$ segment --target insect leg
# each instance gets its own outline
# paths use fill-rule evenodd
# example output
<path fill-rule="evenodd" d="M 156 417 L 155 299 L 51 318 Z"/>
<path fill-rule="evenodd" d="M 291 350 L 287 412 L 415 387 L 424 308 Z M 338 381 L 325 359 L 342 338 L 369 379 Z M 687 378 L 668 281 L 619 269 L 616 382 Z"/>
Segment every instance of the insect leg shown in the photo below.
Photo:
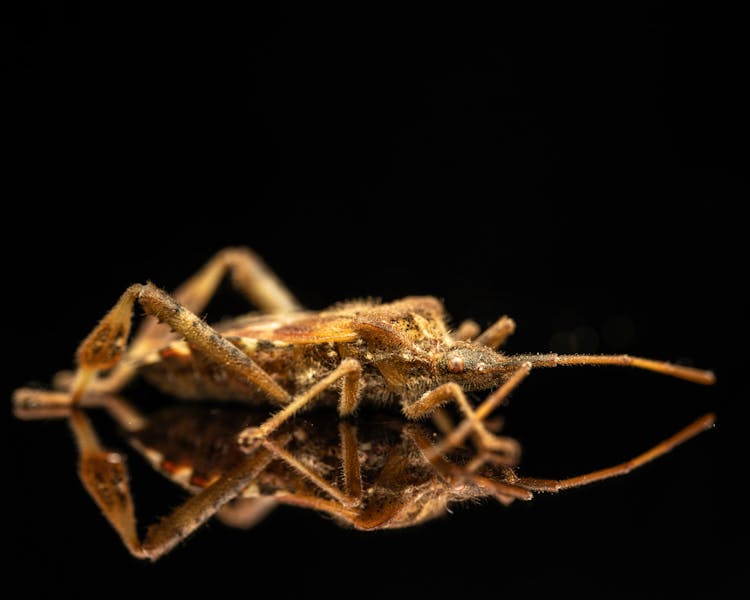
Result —
<path fill-rule="evenodd" d="M 660 443 L 643 453 L 627 461 L 617 465 L 581 475 L 560 480 L 532 478 L 519 478 L 516 483 L 530 490 L 546 492 L 556 492 L 566 489 L 583 486 L 598 481 L 626 474 L 669 452 L 674 448 L 713 426 L 715 422 L 715 414 L 708 413 Z"/>
<path fill-rule="evenodd" d="M 143 285 L 137 284 L 128 288 L 115 305 L 82 343 L 77 351 L 78 368 L 72 388 L 71 401 L 76 404 L 90 387 L 99 372 L 116 366 L 122 357 L 130 328 L 134 302 L 138 301 L 148 314 L 167 324 L 190 343 L 192 347 L 236 376 L 249 380 L 262 389 L 272 398 L 282 403 L 290 401 L 290 395 L 274 381 L 272 377 L 248 356 L 233 345 L 193 313 L 151 283 Z"/>
<path fill-rule="evenodd" d="M 424 394 L 416 401 L 410 404 L 403 403 L 403 412 L 408 419 L 418 419 L 433 412 L 450 400 L 454 400 L 466 418 L 457 429 L 466 430 L 465 435 L 456 443 L 445 448 L 451 448 L 461 443 L 465 437 L 473 432 L 481 449 L 494 451 L 509 455 L 511 460 L 519 454 L 518 443 L 510 438 L 497 436 L 487 431 L 482 421 L 483 417 L 473 409 L 466 397 L 462 388 L 454 382 L 448 382 Z M 453 433 L 446 438 L 452 442 Z"/>
<path fill-rule="evenodd" d="M 17 388 L 12 395 L 12 400 L 14 415 L 18 418 L 26 420 L 61 418 L 66 418 L 70 416 L 71 401 L 70 394 L 66 392 L 50 391 L 32 388 Z"/>
<path fill-rule="evenodd" d="M 247 450 L 254 448 L 255 444 L 268 436 L 287 420 L 307 405 L 323 392 L 343 378 L 339 407 L 339 413 L 343 416 L 350 414 L 355 410 L 359 399 L 359 381 L 361 373 L 361 365 L 356 359 L 348 358 L 340 363 L 338 367 L 329 373 L 319 381 L 287 403 L 284 407 L 259 426 L 248 428 L 240 433 L 239 440 L 240 445 Z"/>
<path fill-rule="evenodd" d="M 31 420 L 57 418 L 70 418 L 72 407 L 70 401 L 70 394 L 66 392 L 50 391 L 28 388 L 20 388 L 14 391 L 12 399 L 13 403 L 14 415 L 20 419 Z M 147 422 L 147 418 L 143 415 L 132 405 L 120 397 L 112 394 L 86 394 L 76 407 L 81 408 L 104 408 L 117 424 L 124 430 L 128 432 L 134 432 L 143 428 Z"/>
<path fill-rule="evenodd" d="M 255 253 L 247 248 L 237 248 L 229 247 L 218 252 L 197 272 L 178 287 L 172 294 L 173 299 L 193 313 L 200 314 L 215 294 L 222 280 L 229 274 L 233 284 L 250 302 L 265 312 L 285 312 L 299 309 L 300 305 L 290 292 Z M 130 352 L 140 358 L 149 352 L 160 347 L 170 335 L 169 329 L 154 319 L 146 319 L 134 338 Z"/>
<path fill-rule="evenodd" d="M 478 336 L 475 340 L 476 344 L 495 349 L 502 345 L 507 339 L 511 335 L 515 332 L 516 325 L 514 320 L 506 316 L 503 316 Z"/>
<path fill-rule="evenodd" d="M 460 445 L 476 428 L 476 423 L 482 424 L 492 411 L 527 377 L 531 370 L 531 365 L 528 361 L 521 364 L 506 382 L 491 394 L 472 412 L 472 416 L 468 417 L 444 438 L 442 442 L 430 450 L 437 455 L 442 454 Z M 500 438 L 492 435 L 493 439 L 508 440 L 512 438 Z M 516 446 L 515 457 L 519 454 L 517 443 L 513 441 Z"/>
<path fill-rule="evenodd" d="M 454 341 L 468 341 L 477 337 L 481 331 L 480 325 L 471 319 L 467 319 L 460 323 L 460 324 L 456 330 L 452 332 L 451 336 Z"/>
<path fill-rule="evenodd" d="M 247 248 L 238 248 L 230 247 L 222 250 L 214 256 L 194 275 L 182 284 L 173 294 L 174 298 L 191 311 L 200 313 L 208 303 L 224 277 L 229 273 L 233 284 L 250 302 L 265 312 L 287 312 L 299 309 L 300 305 L 291 293 L 254 252 Z"/>
<path fill-rule="evenodd" d="M 627 366 L 648 370 L 701 384 L 708 385 L 715 383 L 716 379 L 712 371 L 705 370 L 644 358 L 626 355 L 581 355 L 538 354 L 534 355 L 516 355 L 507 357 L 510 364 L 515 363 L 530 362 L 534 368 L 543 367 L 551 367 L 577 365 L 604 365 Z"/>
<path fill-rule="evenodd" d="M 247 248 L 225 248 L 212 257 L 202 268 L 178 287 L 172 295 L 175 301 L 191 312 L 200 314 L 214 295 L 223 278 L 229 273 L 235 287 L 252 303 L 263 311 L 270 312 L 292 311 L 300 307 L 295 298 L 257 255 Z M 91 387 L 101 392 L 116 392 L 123 388 L 135 375 L 139 361 L 151 352 L 163 346 L 173 335 L 169 328 L 151 318 L 146 318 L 139 327 L 124 357 L 107 376 L 96 381 Z M 72 373 L 64 371 L 55 376 L 55 386 L 59 389 L 70 389 Z"/>

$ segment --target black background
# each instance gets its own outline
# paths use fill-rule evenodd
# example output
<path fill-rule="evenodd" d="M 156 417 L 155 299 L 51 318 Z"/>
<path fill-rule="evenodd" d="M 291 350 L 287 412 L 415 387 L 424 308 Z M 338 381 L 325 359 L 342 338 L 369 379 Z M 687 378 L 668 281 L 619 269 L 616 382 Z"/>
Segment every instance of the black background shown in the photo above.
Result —
<path fill-rule="evenodd" d="M 196 5 L 123 4 L 104 8 L 67 3 L 51 8 L 29 3 L 3 20 L 5 111 L 4 319 L 8 327 L 4 392 L 71 366 L 74 347 L 129 283 L 148 279 L 171 289 L 223 245 L 248 244 L 260 253 L 306 305 L 315 309 L 348 297 L 430 294 L 443 298 L 455 321 L 471 316 L 484 325 L 506 312 L 519 323 L 507 351 L 623 351 L 714 368 L 720 381 L 712 389 L 636 371 L 611 369 L 545 371 L 532 376 L 504 409 L 508 433 L 523 442 L 522 474 L 561 477 L 616 463 L 660 440 L 709 409 L 718 412 L 718 427 L 655 463 L 624 478 L 505 508 L 491 502 L 456 509 L 448 518 L 408 531 L 353 533 L 302 509 L 280 509 L 254 530 L 240 533 L 212 523 L 155 566 L 130 559 L 76 479 L 73 441 L 62 422 L 20 422 L 4 411 L 10 432 L 5 483 L 11 573 L 33 597 L 76 590 L 85 596 L 169 591 L 259 595 L 323 593 L 355 597 L 408 592 L 467 594 L 602 592 L 629 598 L 724 590 L 739 582 L 739 437 L 744 430 L 737 407 L 748 400 L 745 372 L 748 303 L 738 288 L 747 275 L 745 227 L 735 208 L 748 198 L 740 151 L 747 135 L 739 18 L 713 4 L 708 12 L 650 2 L 617 8 L 583 5 L 483 12 L 455 7 L 450 11 L 244 9 Z M 141 524 L 147 524 L 179 502 L 181 495 L 133 457 L 131 464 Z M 229 289 L 222 289 L 208 319 L 244 309 Z"/>

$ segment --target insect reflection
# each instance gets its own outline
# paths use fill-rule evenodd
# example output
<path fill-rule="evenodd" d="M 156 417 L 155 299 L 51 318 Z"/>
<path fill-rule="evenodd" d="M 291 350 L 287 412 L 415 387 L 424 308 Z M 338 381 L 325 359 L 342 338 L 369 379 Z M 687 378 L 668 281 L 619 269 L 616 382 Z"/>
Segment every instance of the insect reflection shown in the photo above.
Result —
<path fill-rule="evenodd" d="M 432 423 L 412 423 L 392 415 L 362 412 L 356 420 L 332 420 L 328 414 L 313 412 L 284 424 L 250 457 L 237 444 L 237 431 L 261 423 L 268 413 L 243 405 L 174 405 L 146 416 L 120 397 L 91 395 L 84 403 L 89 407 L 104 407 L 122 428 L 131 446 L 160 472 L 191 493 L 212 494 L 212 503 L 196 517 L 191 498 L 150 529 L 141 543 L 135 531 L 134 509 L 123 456 L 103 448 L 84 409 L 46 406 L 17 406 L 18 417 L 32 419 L 60 416 L 68 417 L 80 451 L 79 471 L 85 486 L 135 556 L 157 559 L 215 514 L 228 525 L 249 528 L 263 518 L 275 507 L 285 503 L 329 514 L 341 524 L 364 530 L 406 527 L 443 515 L 451 504 L 491 497 L 506 505 L 516 500 L 531 500 L 535 491 L 558 491 L 625 473 L 665 453 L 714 424 L 712 413 L 704 416 L 642 454 L 620 465 L 562 480 L 520 477 L 515 471 L 519 453 L 478 452 L 468 445 L 441 452 L 442 441 L 454 430 L 446 414 Z M 122 519 L 110 518 L 121 513 Z"/>

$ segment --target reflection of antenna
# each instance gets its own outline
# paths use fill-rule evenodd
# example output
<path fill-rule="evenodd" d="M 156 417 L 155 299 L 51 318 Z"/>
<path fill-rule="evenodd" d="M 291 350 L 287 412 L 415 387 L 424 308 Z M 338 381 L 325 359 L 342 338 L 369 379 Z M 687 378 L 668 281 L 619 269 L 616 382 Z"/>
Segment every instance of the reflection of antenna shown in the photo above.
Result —
<path fill-rule="evenodd" d="M 713 426 L 716 418 L 713 413 L 708 413 L 670 437 L 645 452 L 627 461 L 617 465 L 577 476 L 561 480 L 528 478 L 520 478 L 516 483 L 524 488 L 536 491 L 551 492 L 587 485 L 594 482 L 626 474 L 635 469 L 669 452 L 677 446 L 685 442 Z"/>

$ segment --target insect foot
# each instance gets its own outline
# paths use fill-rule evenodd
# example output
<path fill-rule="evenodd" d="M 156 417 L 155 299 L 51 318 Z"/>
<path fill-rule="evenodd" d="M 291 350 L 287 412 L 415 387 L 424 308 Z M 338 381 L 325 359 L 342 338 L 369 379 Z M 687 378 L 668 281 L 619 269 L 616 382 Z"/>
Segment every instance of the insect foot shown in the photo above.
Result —
<path fill-rule="evenodd" d="M 20 388 L 15 390 L 12 396 L 12 403 L 15 416 L 19 418 L 37 419 L 42 418 L 48 418 L 57 414 L 66 415 L 71 405 L 71 399 L 68 393 L 49 391 L 31 388 Z"/>
<path fill-rule="evenodd" d="M 237 439 L 239 447 L 244 453 L 249 454 L 256 450 L 260 445 L 263 439 L 268 436 L 259 427 L 249 427 L 241 432 Z"/>

